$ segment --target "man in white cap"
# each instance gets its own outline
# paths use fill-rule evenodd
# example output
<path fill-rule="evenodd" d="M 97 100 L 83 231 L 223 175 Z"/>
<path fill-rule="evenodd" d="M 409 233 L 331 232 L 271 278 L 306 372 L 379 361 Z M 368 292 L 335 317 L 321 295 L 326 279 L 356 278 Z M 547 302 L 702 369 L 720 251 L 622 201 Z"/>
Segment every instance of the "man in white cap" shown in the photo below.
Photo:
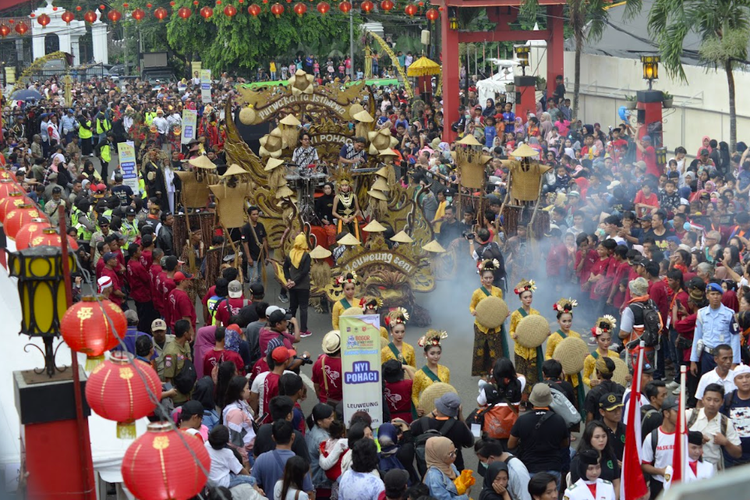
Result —
<path fill-rule="evenodd" d="M 322 346 L 323 354 L 320 355 L 314 364 L 312 370 L 312 379 L 316 394 L 320 402 L 334 405 L 343 399 L 342 386 L 341 341 L 340 331 L 336 330 L 332 330 L 325 335 L 322 341 Z"/>
<path fill-rule="evenodd" d="M 725 454 L 725 461 L 728 466 L 732 466 L 744 464 L 750 462 L 750 366 L 743 364 L 739 364 L 733 371 L 734 376 L 733 383 L 737 388 L 726 393 L 723 407 L 721 411 L 727 415 L 734 424 L 741 441 L 742 454 L 740 458 L 735 459 Z"/>
<path fill-rule="evenodd" d="M 104 299 L 109 299 L 110 295 L 113 290 L 113 284 L 112 279 L 108 276 L 103 276 L 97 279 L 97 294 L 102 295 Z"/>

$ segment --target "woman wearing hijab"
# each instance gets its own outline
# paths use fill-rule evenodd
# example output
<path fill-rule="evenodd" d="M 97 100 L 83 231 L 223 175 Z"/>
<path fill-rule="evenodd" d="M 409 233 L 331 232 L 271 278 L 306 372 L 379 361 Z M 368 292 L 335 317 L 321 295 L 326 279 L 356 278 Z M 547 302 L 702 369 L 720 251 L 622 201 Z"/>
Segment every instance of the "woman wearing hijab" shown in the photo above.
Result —
<path fill-rule="evenodd" d="M 456 456 L 456 447 L 449 438 L 440 436 L 428 439 L 425 446 L 425 460 L 428 469 L 423 480 L 430 490 L 430 496 L 440 500 L 469 500 L 468 490 L 465 494 L 459 495 L 454 481 L 459 475 L 454 463 Z"/>
<path fill-rule="evenodd" d="M 489 117 L 494 117 L 496 113 L 495 104 L 493 99 L 489 98 L 488 97 L 486 104 L 486 106 L 482 112 L 482 116 L 486 118 Z"/>
<path fill-rule="evenodd" d="M 308 317 L 308 309 L 310 294 L 310 277 L 311 259 L 309 255 L 309 248 L 306 235 L 303 231 L 295 237 L 293 248 L 285 259 L 283 266 L 284 275 L 286 280 L 286 287 L 289 291 L 290 299 L 290 313 L 292 317 L 296 316 L 297 309 L 300 308 L 300 337 L 307 337 L 311 335 L 307 325 Z"/>
<path fill-rule="evenodd" d="M 234 360 L 237 367 L 237 374 L 245 376 L 245 366 L 240 354 L 240 345 L 241 341 L 239 325 L 233 324 L 228 326 L 225 330 L 224 349 L 237 354 L 237 356 L 232 356 L 227 360 Z"/>
<path fill-rule="evenodd" d="M 194 345 L 194 354 L 193 359 L 196 359 L 195 367 L 197 378 L 200 379 L 205 376 L 210 376 L 212 373 L 204 373 L 203 366 L 203 360 L 206 354 L 214 348 L 215 342 L 215 334 L 216 326 L 205 326 L 198 329 L 197 336 Z"/>
<path fill-rule="evenodd" d="M 220 422 L 220 418 L 216 410 L 213 394 L 214 394 L 214 383 L 210 376 L 199 378 L 192 395 L 192 399 L 199 401 L 203 405 L 204 411 L 202 420 L 202 424 L 206 426 L 209 432 Z"/>
<path fill-rule="evenodd" d="M 485 472 L 483 486 L 478 500 L 518 500 L 511 497 L 507 488 L 509 479 L 509 473 L 507 464 L 503 461 L 497 460 L 490 464 Z"/>
<path fill-rule="evenodd" d="M 396 455 L 399 451 L 398 440 L 398 430 L 392 423 L 384 423 L 378 429 L 378 441 L 380 445 L 379 462 L 378 470 L 383 474 L 392 469 L 406 469 Z"/>

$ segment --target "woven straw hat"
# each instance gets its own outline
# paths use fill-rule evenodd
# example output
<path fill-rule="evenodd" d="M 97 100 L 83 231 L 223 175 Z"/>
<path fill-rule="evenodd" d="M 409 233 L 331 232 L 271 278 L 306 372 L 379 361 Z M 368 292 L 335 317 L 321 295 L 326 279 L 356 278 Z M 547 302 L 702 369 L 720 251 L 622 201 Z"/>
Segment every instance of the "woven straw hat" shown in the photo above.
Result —
<path fill-rule="evenodd" d="M 294 191 L 293 191 L 289 188 L 290 187 L 284 186 L 277 190 L 276 195 L 275 195 L 277 199 L 285 198 L 294 195 Z"/>
<path fill-rule="evenodd" d="M 477 322 L 487 328 L 492 329 L 500 327 L 508 317 L 509 313 L 509 308 L 503 299 L 493 296 L 488 296 L 480 301 L 476 308 L 476 316 Z M 550 328 L 547 323 L 547 330 Z M 520 323 L 518 328 L 520 330 Z"/>
<path fill-rule="evenodd" d="M 619 357 L 615 355 L 610 358 L 614 361 L 615 365 L 615 370 L 612 377 L 612 381 L 624 387 L 628 384 L 626 378 L 628 376 L 629 372 L 626 362 Z"/>
<path fill-rule="evenodd" d="M 402 243 L 412 243 L 414 240 L 403 230 L 398 233 L 392 237 L 390 239 L 395 242 Z"/>
<path fill-rule="evenodd" d="M 340 316 L 355 316 L 362 315 L 364 314 L 364 310 L 360 307 L 353 306 L 341 313 Z"/>
<path fill-rule="evenodd" d="M 362 245 L 360 241 L 356 239 L 357 238 L 350 233 L 342 237 L 338 242 L 339 244 L 347 246 L 357 246 Z"/>
<path fill-rule="evenodd" d="M 367 193 L 370 197 L 383 201 L 387 201 L 387 196 L 381 191 L 379 191 L 375 189 L 370 189 Z"/>
<path fill-rule="evenodd" d="M 550 331 L 549 324 L 545 318 L 537 314 L 533 314 L 521 319 L 516 328 L 516 342 L 527 348 L 536 348 L 542 345 L 549 335 Z M 488 297 L 482 301 L 490 299 Z"/>
<path fill-rule="evenodd" d="M 376 220 L 372 220 L 365 226 L 361 229 L 364 231 L 372 233 L 377 232 L 382 232 L 386 231 L 386 228 Z"/>
<path fill-rule="evenodd" d="M 374 122 L 374 118 L 365 110 L 364 109 L 352 115 L 351 115 L 354 120 L 365 123 L 369 123 Z M 350 112 L 351 114 L 351 109 Z"/>
<path fill-rule="evenodd" d="M 464 138 L 459 141 L 458 140 L 458 144 L 472 146 L 481 146 L 481 145 L 473 134 L 467 134 Z"/>
<path fill-rule="evenodd" d="M 555 349 L 552 357 L 560 362 L 566 375 L 573 375 L 578 373 L 584 368 L 584 360 L 590 353 L 589 347 L 582 339 L 573 337 L 568 337 L 561 342 Z"/>
<path fill-rule="evenodd" d="M 428 252 L 435 253 L 444 253 L 447 251 L 435 240 L 433 240 L 428 243 L 422 247 L 422 249 Z"/>
<path fill-rule="evenodd" d="M 233 163 L 221 177 L 225 178 L 236 175 L 241 175 L 248 174 L 250 173 L 243 169 L 238 165 Z"/>
<path fill-rule="evenodd" d="M 206 169 L 215 169 L 216 165 L 205 155 L 201 155 L 197 157 L 189 160 L 188 161 L 189 164 L 197 168 Z"/>
<path fill-rule="evenodd" d="M 284 164 L 284 161 L 280 159 L 276 158 L 269 158 L 267 161 L 265 168 L 264 166 L 264 171 L 271 171 L 280 166 Z"/>
<path fill-rule="evenodd" d="M 297 126 L 301 125 L 301 123 L 294 115 L 290 114 L 287 115 L 287 116 L 282 119 L 279 123 L 284 125 L 291 126 Z"/>
<path fill-rule="evenodd" d="M 309 254 L 311 258 L 316 259 L 326 259 L 332 255 L 331 251 L 319 245 L 317 245 Z"/>
<path fill-rule="evenodd" d="M 435 410 L 435 400 L 439 399 L 443 395 L 450 392 L 458 394 L 457 390 L 452 385 L 440 382 L 433 383 L 423 391 L 419 398 L 419 407 L 425 411 L 425 414 L 428 414 Z"/>
<path fill-rule="evenodd" d="M 375 172 L 375 175 L 386 179 L 388 178 L 388 169 L 387 167 L 383 167 L 381 168 Z"/>
<path fill-rule="evenodd" d="M 375 177 L 377 177 L 375 181 L 372 186 L 372 189 L 377 190 L 384 191 L 388 191 L 389 187 L 386 180 L 382 177 L 378 176 Z"/>

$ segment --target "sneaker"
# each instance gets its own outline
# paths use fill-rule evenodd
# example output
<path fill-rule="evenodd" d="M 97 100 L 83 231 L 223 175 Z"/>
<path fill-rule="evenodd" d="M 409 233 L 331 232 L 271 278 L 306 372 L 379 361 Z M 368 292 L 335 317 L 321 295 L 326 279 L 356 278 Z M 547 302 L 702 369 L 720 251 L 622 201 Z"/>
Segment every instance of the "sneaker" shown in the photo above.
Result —
<path fill-rule="evenodd" d="M 280 294 L 277 299 L 283 303 L 288 303 L 289 301 L 289 299 L 287 295 L 282 295 Z"/>
<path fill-rule="evenodd" d="M 672 394 L 677 396 L 678 395 L 680 394 L 682 388 L 678 387 L 672 391 Z"/>
<path fill-rule="evenodd" d="M 305 331 L 300 333 L 300 337 L 302 338 L 306 338 L 312 336 L 312 332 L 308 330 Z"/>
<path fill-rule="evenodd" d="M 666 384 L 666 388 L 669 390 L 673 390 L 679 387 L 679 383 L 677 383 L 677 382 L 673 380 Z"/>

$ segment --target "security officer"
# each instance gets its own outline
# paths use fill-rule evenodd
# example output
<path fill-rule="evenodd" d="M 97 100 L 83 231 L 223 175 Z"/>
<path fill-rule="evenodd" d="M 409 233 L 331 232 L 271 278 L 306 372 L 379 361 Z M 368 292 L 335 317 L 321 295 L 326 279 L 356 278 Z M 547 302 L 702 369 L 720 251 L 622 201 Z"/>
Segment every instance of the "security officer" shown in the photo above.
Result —
<path fill-rule="evenodd" d="M 128 206 L 125 211 L 126 218 L 121 221 L 121 226 L 120 230 L 128 245 L 135 242 L 135 240 L 139 235 L 137 224 L 135 220 L 136 212 L 134 208 L 130 206 Z"/>
<path fill-rule="evenodd" d="M 738 326 L 735 320 L 734 311 L 721 303 L 723 290 L 720 284 L 710 282 L 706 287 L 707 297 L 710 305 L 698 311 L 690 359 L 691 363 L 690 368 L 692 374 L 699 377 L 716 368 L 716 363 L 714 359 L 714 352 L 716 347 L 721 344 L 728 344 L 732 347 L 733 355 L 733 367 L 740 364 L 740 338 Z M 700 363 L 700 371 L 697 364 Z"/>
<path fill-rule="evenodd" d="M 96 226 L 90 218 L 89 214 L 91 207 L 90 202 L 85 198 L 79 198 L 75 203 L 71 210 L 71 225 L 77 229 L 79 242 L 89 247 L 92 235 L 96 230 Z"/>

